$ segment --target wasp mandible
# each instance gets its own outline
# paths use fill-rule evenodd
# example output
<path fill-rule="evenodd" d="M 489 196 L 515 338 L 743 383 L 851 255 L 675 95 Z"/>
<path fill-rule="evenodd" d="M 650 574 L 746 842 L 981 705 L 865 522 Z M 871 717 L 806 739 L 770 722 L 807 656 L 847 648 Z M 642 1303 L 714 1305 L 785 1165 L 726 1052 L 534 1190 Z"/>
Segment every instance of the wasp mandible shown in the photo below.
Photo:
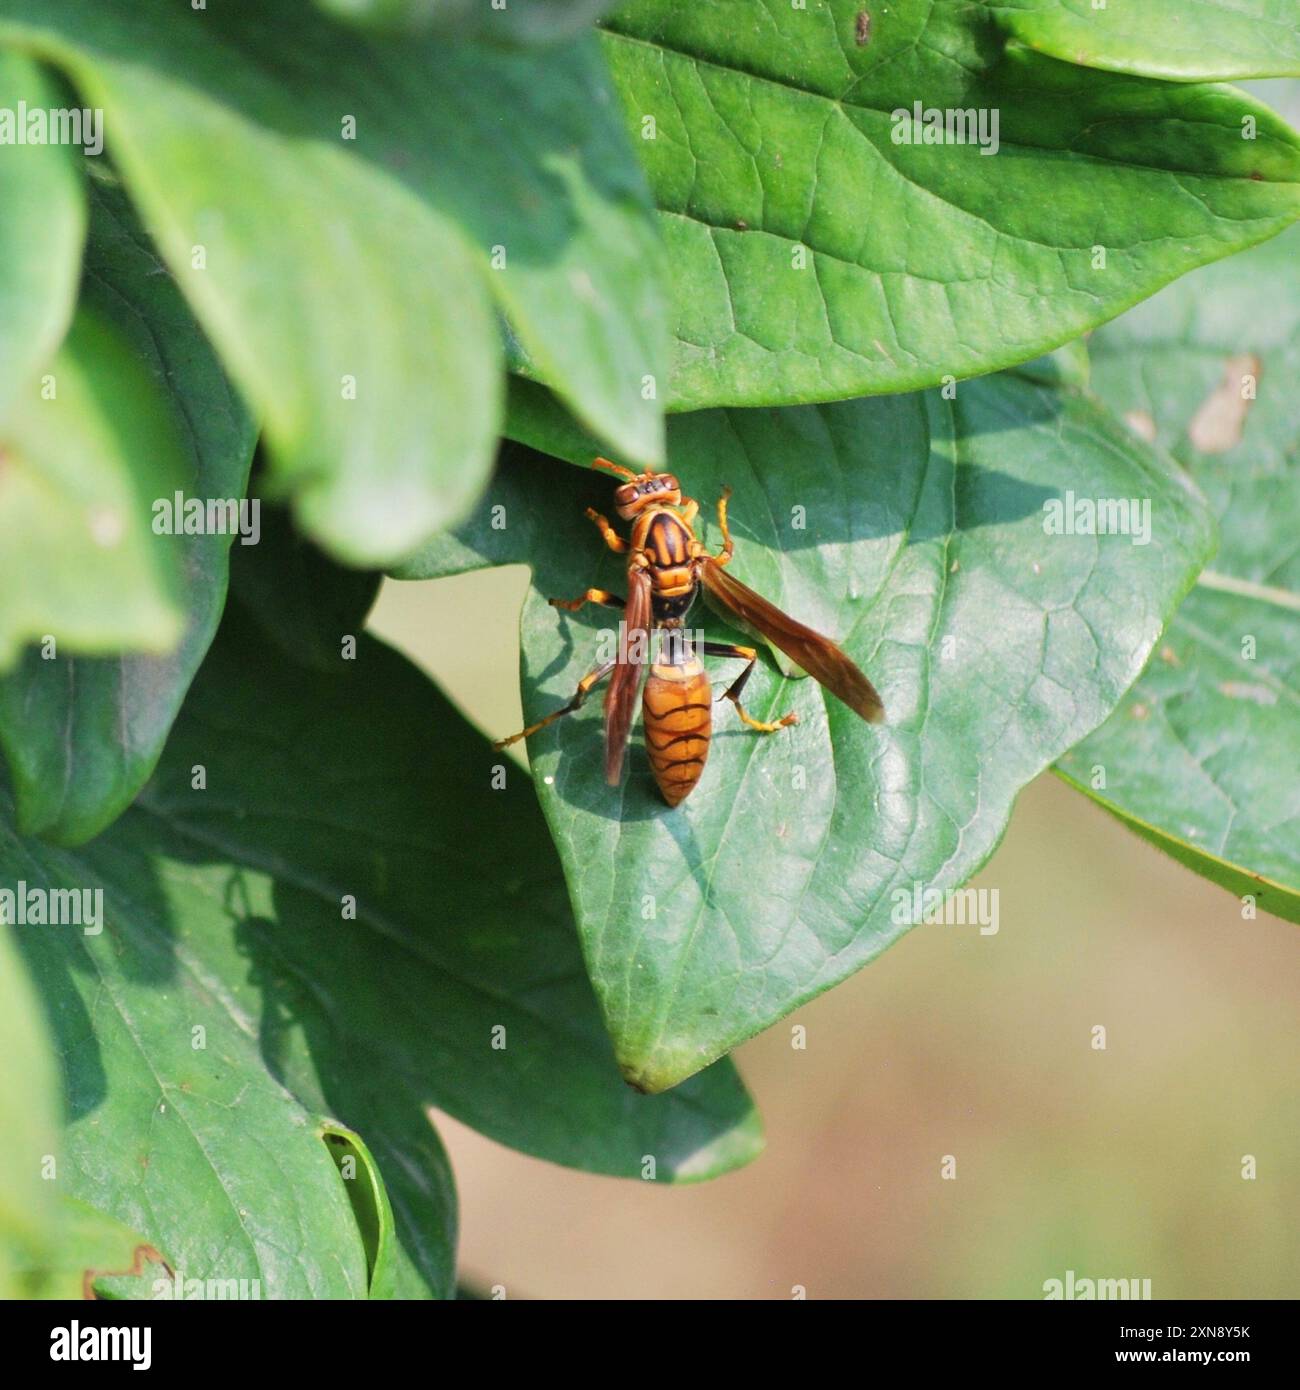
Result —
<path fill-rule="evenodd" d="M 746 627 L 755 629 L 864 719 L 874 723 L 884 719 L 883 705 L 871 682 L 835 643 L 785 614 L 725 571 L 735 551 L 726 516 L 730 489 L 724 488 L 717 508 L 723 548 L 715 555 L 708 553 L 692 529 L 700 505 L 683 495 L 676 476 L 647 468 L 643 475 L 599 457 L 593 464 L 628 480 L 616 488 L 614 499 L 618 517 L 633 524 L 629 540 L 620 536 L 608 519 L 590 507 L 587 512 L 611 550 L 627 557 L 627 597 L 592 588 L 573 600 L 550 599 L 552 606 L 570 611 L 595 603 L 624 610 L 624 632 L 616 658 L 599 663 L 582 678 L 571 700 L 549 716 L 493 746 L 501 749 L 581 708 L 594 686 L 613 672 L 604 700 L 606 781 L 619 784 L 638 691 L 647 665 L 642 707 L 646 746 L 655 781 L 669 807 L 678 805 L 698 783 L 708 754 L 712 727 L 712 688 L 700 657 L 684 629 L 684 620 L 702 586 Z M 756 732 L 770 734 L 797 721 L 792 712 L 773 722 L 758 721 L 746 711 L 740 699 L 759 656 L 753 647 L 704 641 L 699 646 L 704 655 L 744 660 L 747 664 L 721 697 L 731 701 L 743 723 Z M 651 634 L 663 633 L 655 659 L 648 660 Z"/>

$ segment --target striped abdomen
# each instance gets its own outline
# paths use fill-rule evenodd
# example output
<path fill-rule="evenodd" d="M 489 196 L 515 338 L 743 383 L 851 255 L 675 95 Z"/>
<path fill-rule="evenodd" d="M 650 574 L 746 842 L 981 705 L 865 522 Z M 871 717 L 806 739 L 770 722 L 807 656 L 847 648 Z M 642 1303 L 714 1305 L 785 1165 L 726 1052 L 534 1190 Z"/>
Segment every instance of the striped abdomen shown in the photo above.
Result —
<path fill-rule="evenodd" d="M 700 659 L 692 653 L 676 663 L 654 662 L 643 688 L 643 728 L 652 771 L 663 798 L 674 807 L 692 790 L 701 775 L 708 753 L 711 728 L 712 689 Z"/>

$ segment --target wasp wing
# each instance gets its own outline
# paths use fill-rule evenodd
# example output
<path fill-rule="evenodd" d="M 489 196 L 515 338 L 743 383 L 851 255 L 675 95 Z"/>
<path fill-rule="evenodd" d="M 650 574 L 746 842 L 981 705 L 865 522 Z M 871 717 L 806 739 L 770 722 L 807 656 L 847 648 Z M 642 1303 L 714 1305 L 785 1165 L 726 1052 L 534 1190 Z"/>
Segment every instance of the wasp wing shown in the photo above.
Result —
<path fill-rule="evenodd" d="M 649 630 L 652 612 L 650 576 L 644 568 L 636 567 L 628 571 L 628 594 L 616 665 L 604 698 L 605 736 L 605 775 L 610 786 L 620 782 L 627 741 L 635 713 L 636 701 L 649 645 Z"/>
<path fill-rule="evenodd" d="M 884 718 L 884 709 L 879 696 L 869 680 L 836 643 L 790 617 L 728 573 L 713 558 L 706 558 L 700 574 L 705 588 L 725 606 L 775 645 L 810 675 L 868 722 L 881 722 Z"/>

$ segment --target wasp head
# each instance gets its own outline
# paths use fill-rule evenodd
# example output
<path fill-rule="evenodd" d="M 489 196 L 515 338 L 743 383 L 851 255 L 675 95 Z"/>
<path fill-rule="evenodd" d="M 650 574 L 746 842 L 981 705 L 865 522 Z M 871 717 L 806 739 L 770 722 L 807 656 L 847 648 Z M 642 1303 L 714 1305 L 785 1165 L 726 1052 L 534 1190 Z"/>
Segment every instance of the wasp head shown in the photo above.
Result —
<path fill-rule="evenodd" d="M 681 490 L 677 478 L 669 473 L 655 473 L 648 470 L 645 474 L 635 476 L 632 480 L 617 487 L 614 496 L 615 507 L 619 516 L 625 520 L 631 519 L 650 506 L 679 506 L 681 501 Z"/>

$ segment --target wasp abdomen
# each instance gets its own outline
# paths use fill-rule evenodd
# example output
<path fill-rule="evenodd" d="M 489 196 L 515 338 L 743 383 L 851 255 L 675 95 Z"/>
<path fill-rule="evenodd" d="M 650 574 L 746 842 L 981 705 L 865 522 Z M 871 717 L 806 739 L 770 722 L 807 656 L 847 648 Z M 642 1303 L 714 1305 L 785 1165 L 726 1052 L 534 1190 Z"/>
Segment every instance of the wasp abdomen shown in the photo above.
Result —
<path fill-rule="evenodd" d="M 643 697 L 643 723 L 647 751 L 654 778 L 666 802 L 672 807 L 680 803 L 700 779 L 707 758 L 711 732 L 712 688 L 699 658 L 692 655 L 676 664 L 654 662 L 645 683 Z"/>

